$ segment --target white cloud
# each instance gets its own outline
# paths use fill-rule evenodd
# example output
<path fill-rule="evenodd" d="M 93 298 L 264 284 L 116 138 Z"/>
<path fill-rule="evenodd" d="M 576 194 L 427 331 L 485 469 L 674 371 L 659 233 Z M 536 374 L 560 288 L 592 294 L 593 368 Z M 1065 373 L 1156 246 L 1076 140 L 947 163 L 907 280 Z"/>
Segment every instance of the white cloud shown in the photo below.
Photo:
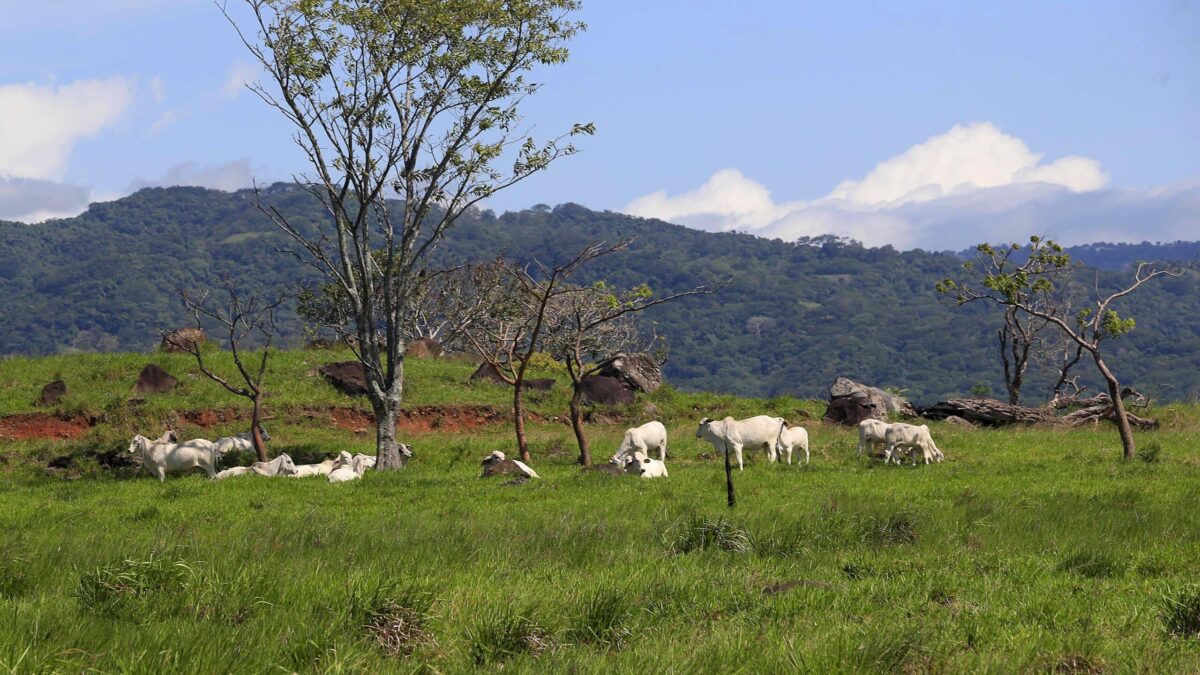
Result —
<path fill-rule="evenodd" d="M 85 210 L 91 200 L 89 190 L 85 187 L 65 184 L 37 179 L 0 177 L 0 220 L 10 220 L 31 223 L 39 222 L 52 218 L 60 218 L 74 216 Z"/>
<path fill-rule="evenodd" d="M 150 89 L 156 103 L 163 103 L 166 97 L 165 84 L 161 77 L 155 76 L 150 79 Z"/>
<path fill-rule="evenodd" d="M 166 129 L 176 123 L 179 119 L 179 115 L 173 107 L 163 112 L 151 125 L 149 129 L 149 134 L 156 135 L 161 133 Z"/>
<path fill-rule="evenodd" d="M 956 126 L 880 163 L 861 179 L 842 181 L 825 196 L 811 201 L 776 202 L 766 187 L 731 168 L 719 171 L 697 189 L 672 196 L 661 190 L 633 200 L 623 211 L 636 215 L 658 218 L 706 230 L 737 230 L 786 239 L 827 234 L 852 237 L 870 245 L 890 244 L 897 247 L 954 248 L 967 246 L 983 238 L 1011 238 L 1010 233 L 1051 232 L 1058 218 L 1075 223 L 1064 210 L 1105 203 L 1115 209 L 1119 203 L 1143 214 L 1153 210 L 1151 194 L 1125 192 L 1106 200 L 1099 196 L 1118 194 L 1106 189 L 1109 179 L 1095 160 L 1074 155 L 1048 162 L 1020 139 L 1004 133 L 989 122 Z M 1140 241 L 1144 237 L 1133 230 L 1119 230 Z M 1082 231 L 1078 241 L 1095 240 Z M 1172 211 L 1175 225 L 1180 223 L 1179 211 Z M 1176 231 L 1174 224 L 1162 231 Z"/>
<path fill-rule="evenodd" d="M 193 162 L 185 162 L 171 167 L 159 178 L 152 180 L 137 180 L 130 187 L 130 192 L 147 187 L 184 186 L 195 186 L 226 191 L 234 191 L 252 186 L 254 179 L 254 171 L 249 161 L 241 159 L 214 166 Z"/>
<path fill-rule="evenodd" d="M 96 134 L 110 126 L 126 112 L 132 100 L 133 87 L 125 78 L 116 77 L 102 80 L 83 80 L 64 85 L 13 84 L 0 86 L 0 176 L 42 179 L 53 179 L 61 177 L 73 147 L 80 140 Z"/>
<path fill-rule="evenodd" d="M 221 93 L 224 98 L 233 99 L 238 97 L 243 92 L 244 92 L 249 84 L 253 84 L 257 81 L 259 74 L 259 69 L 249 64 L 242 63 L 234 66 L 228 75 L 222 87 Z"/>

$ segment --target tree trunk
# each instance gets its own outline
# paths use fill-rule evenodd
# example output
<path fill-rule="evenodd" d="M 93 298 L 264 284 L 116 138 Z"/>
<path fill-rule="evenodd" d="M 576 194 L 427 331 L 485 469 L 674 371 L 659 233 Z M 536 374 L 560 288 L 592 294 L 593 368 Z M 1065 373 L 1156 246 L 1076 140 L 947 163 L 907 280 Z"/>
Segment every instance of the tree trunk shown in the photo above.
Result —
<path fill-rule="evenodd" d="M 1136 453 L 1135 443 L 1132 430 L 1120 393 L 1120 385 L 1114 374 L 1108 369 L 1098 351 L 1093 351 L 1092 354 L 1097 367 L 1107 384 L 1112 405 L 1114 421 L 1117 425 L 1123 448 L 1123 459 L 1127 461 L 1132 460 Z"/>
<path fill-rule="evenodd" d="M 261 392 L 253 397 L 253 407 L 251 433 L 253 445 L 259 462 L 266 462 L 269 460 L 266 445 L 261 433 L 262 406 L 261 403 Z"/>
<path fill-rule="evenodd" d="M 402 393 L 403 371 L 403 358 L 399 357 L 397 361 L 391 386 L 384 390 L 380 383 L 369 384 L 368 391 L 373 408 L 377 439 L 377 453 L 376 470 L 394 470 L 404 468 L 406 459 L 400 452 L 397 437 L 397 419 Z"/>
<path fill-rule="evenodd" d="M 528 447 L 528 441 L 525 428 L 524 387 L 523 377 L 518 377 L 514 385 L 513 404 L 514 424 L 519 454 L 522 462 L 530 462 L 531 456 Z"/>
<path fill-rule="evenodd" d="M 592 465 L 592 458 L 588 441 L 585 434 L 581 404 L 582 395 L 581 388 L 581 382 L 573 382 L 573 390 L 570 402 L 570 411 L 572 427 L 580 450 L 579 462 L 582 466 L 587 467 Z"/>

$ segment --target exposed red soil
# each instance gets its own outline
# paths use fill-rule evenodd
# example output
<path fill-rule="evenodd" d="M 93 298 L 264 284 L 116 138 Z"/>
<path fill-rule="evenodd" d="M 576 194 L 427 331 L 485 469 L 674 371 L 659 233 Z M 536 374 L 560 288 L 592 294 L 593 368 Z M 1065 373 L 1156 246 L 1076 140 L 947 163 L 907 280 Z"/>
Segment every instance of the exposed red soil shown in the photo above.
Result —
<path fill-rule="evenodd" d="M 400 410 L 396 427 L 401 433 L 417 434 L 438 431 L 468 431 L 489 425 L 507 423 L 511 418 L 511 413 L 504 409 L 491 406 L 457 405 L 419 406 L 417 408 Z M 84 435 L 96 422 L 82 416 L 62 418 L 44 413 L 31 413 L 6 416 L 0 416 L 0 438 L 19 440 L 42 439 L 71 439 Z M 373 416 L 355 408 L 303 408 L 279 413 L 288 416 L 299 415 L 309 419 L 329 419 L 334 427 L 353 432 L 365 432 L 373 430 Z M 176 414 L 178 421 L 203 428 L 210 428 L 223 423 L 249 419 L 248 411 L 230 409 L 180 411 Z M 529 422 L 544 423 L 547 419 L 534 413 L 527 413 Z"/>
<path fill-rule="evenodd" d="M 86 433 L 91 425 L 87 418 L 81 416 L 62 418 L 43 413 L 29 413 L 0 417 L 0 438 L 16 440 L 47 439 L 70 439 L 79 437 Z"/>

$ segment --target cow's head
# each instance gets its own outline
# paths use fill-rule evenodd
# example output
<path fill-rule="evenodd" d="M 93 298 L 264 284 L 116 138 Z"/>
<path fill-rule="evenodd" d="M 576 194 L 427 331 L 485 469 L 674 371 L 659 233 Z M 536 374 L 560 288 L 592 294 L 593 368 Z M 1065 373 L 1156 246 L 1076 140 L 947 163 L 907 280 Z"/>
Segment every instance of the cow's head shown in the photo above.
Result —
<path fill-rule="evenodd" d="M 289 476 L 297 474 L 297 470 L 293 460 L 288 454 L 283 453 L 276 458 L 278 465 L 277 475 L 282 476 Z"/>
<path fill-rule="evenodd" d="M 263 441 L 265 442 L 271 440 L 271 436 L 261 424 L 257 427 Z"/>
<path fill-rule="evenodd" d="M 128 453 L 133 454 L 144 449 L 150 440 L 139 434 L 134 436 L 131 443 L 128 448 Z"/>
<path fill-rule="evenodd" d="M 707 427 L 713 420 L 710 418 L 705 417 L 700 420 L 695 436 L 697 438 L 702 438 L 703 432 Z"/>

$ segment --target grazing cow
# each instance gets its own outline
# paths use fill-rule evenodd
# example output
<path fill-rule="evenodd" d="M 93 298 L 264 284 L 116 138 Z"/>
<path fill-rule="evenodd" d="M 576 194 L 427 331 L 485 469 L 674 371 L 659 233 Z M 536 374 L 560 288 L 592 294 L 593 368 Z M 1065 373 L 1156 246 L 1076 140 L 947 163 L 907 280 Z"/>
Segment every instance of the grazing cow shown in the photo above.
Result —
<path fill-rule="evenodd" d="M 625 471 L 630 474 L 639 475 L 644 478 L 669 477 L 664 461 L 649 458 L 644 452 L 636 451 L 627 460 L 625 466 Z"/>
<path fill-rule="evenodd" d="M 858 454 L 862 453 L 864 449 L 867 449 L 869 455 L 873 453 L 877 447 L 883 449 L 886 445 L 886 434 L 887 430 L 890 425 L 886 422 L 875 419 L 867 419 L 859 422 L 859 441 L 857 449 Z"/>
<path fill-rule="evenodd" d="M 298 472 L 298 468 L 287 453 L 282 453 L 273 460 L 266 462 L 256 462 L 248 466 L 233 467 L 223 470 L 216 474 L 215 478 L 220 479 L 250 475 L 270 477 L 283 476 L 295 476 Z"/>
<path fill-rule="evenodd" d="M 770 461 L 774 462 L 777 458 L 777 450 L 781 433 L 786 427 L 783 418 L 761 415 L 738 421 L 728 417 L 720 421 L 705 418 L 701 420 L 695 437 L 707 439 L 719 453 L 725 452 L 727 443 L 729 449 L 736 456 L 739 470 L 743 470 L 743 446 L 752 449 L 761 448 L 765 450 Z"/>
<path fill-rule="evenodd" d="M 483 468 L 481 477 L 487 477 L 510 474 L 530 478 L 541 478 L 534 470 L 526 464 L 518 460 L 509 460 L 502 451 L 494 451 L 481 462 Z"/>
<path fill-rule="evenodd" d="M 792 427 L 785 427 L 782 431 L 779 438 L 779 451 L 786 454 L 788 464 L 792 464 L 792 453 L 794 448 L 798 448 L 803 450 L 805 455 L 805 464 L 809 463 L 810 456 L 809 449 L 809 438 L 807 430 L 804 427 L 798 426 Z"/>
<path fill-rule="evenodd" d="M 252 433 L 247 431 L 239 433 L 233 436 L 220 438 L 214 441 L 219 454 L 224 454 L 233 450 L 244 451 L 253 451 L 253 446 Z M 270 441 L 271 437 L 261 425 L 259 428 L 263 441 Z"/>
<path fill-rule="evenodd" d="M 943 453 L 938 449 L 931 436 L 927 425 L 918 426 L 901 423 L 896 423 L 889 426 L 886 433 L 886 440 L 887 446 L 885 460 L 885 464 L 892 459 L 893 453 L 898 449 L 906 449 L 912 451 L 914 467 L 917 463 L 916 450 L 920 450 L 923 456 L 925 464 L 929 464 L 931 460 L 941 462 L 944 457 Z M 895 463 L 900 464 L 898 455 Z"/>
<path fill-rule="evenodd" d="M 140 452 L 144 467 L 161 482 L 165 481 L 166 474 L 183 472 L 196 468 L 202 468 L 211 480 L 216 474 L 215 466 L 218 458 L 214 443 L 203 439 L 197 439 L 183 443 L 175 443 L 165 440 L 173 432 L 169 432 L 159 439 L 152 440 L 140 435 L 135 435 L 128 449 L 131 454 Z"/>
<path fill-rule="evenodd" d="M 622 464 L 637 451 L 649 455 L 651 450 L 658 450 L 659 460 L 665 460 L 667 453 L 667 434 L 665 426 L 661 422 L 652 421 L 638 427 L 626 429 L 623 439 L 611 461 Z"/>

